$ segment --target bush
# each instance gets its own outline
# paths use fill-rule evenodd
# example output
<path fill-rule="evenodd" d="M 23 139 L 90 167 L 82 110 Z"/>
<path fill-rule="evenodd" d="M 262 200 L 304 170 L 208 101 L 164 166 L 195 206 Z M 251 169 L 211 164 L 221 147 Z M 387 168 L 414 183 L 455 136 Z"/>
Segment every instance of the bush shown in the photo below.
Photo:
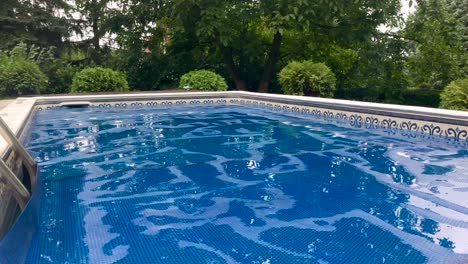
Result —
<path fill-rule="evenodd" d="M 195 71 L 192 71 L 183 75 L 180 80 L 179 86 L 182 88 L 192 90 L 216 91 L 227 91 L 228 87 L 224 78 L 217 74 L 213 72 L 205 70 L 199 70 Z"/>
<path fill-rule="evenodd" d="M 23 62 L 25 61 L 37 65 L 42 73 L 47 76 L 48 82 L 47 87 L 39 87 L 39 91 L 36 90 L 34 93 L 48 94 L 59 93 L 69 93 L 71 86 L 73 77 L 79 68 L 70 64 L 65 60 L 57 57 L 56 47 L 43 48 L 33 45 L 29 46 L 23 42 L 16 45 L 12 50 L 0 52 L 1 57 L 5 63 L 5 61 L 15 62 L 18 61 Z"/>
<path fill-rule="evenodd" d="M 48 80 L 45 74 L 41 72 L 37 64 L 21 58 L 14 58 L 3 55 L 0 59 L 0 96 L 12 96 L 12 97 L 24 95 L 38 94 L 41 91 L 47 87 Z"/>
<path fill-rule="evenodd" d="M 401 92 L 401 100 L 396 103 L 401 103 L 407 105 L 430 107 L 438 108 L 440 101 L 440 95 L 441 91 L 432 89 L 407 89 Z"/>
<path fill-rule="evenodd" d="M 49 83 L 48 88 L 41 92 L 44 94 L 66 94 L 70 92 L 73 79 L 76 73 L 80 71 L 79 67 L 67 64 L 63 61 L 57 61 L 45 70 L 42 70 L 49 76 Z"/>
<path fill-rule="evenodd" d="M 293 61 L 283 68 L 279 74 L 279 81 L 285 94 L 300 95 L 326 97 L 333 97 L 336 89 L 336 78 L 332 71 L 323 63 L 314 63 L 311 61 L 307 61 L 301 62 Z"/>
<path fill-rule="evenodd" d="M 128 91 L 129 89 L 128 83 L 124 74 L 107 68 L 95 67 L 97 68 L 87 68 L 79 72 L 74 76 L 71 88 L 71 92 L 75 93 L 98 92 L 119 92 Z"/>
<path fill-rule="evenodd" d="M 461 79 L 452 82 L 448 85 L 445 88 L 441 94 L 441 100 L 440 107 L 443 108 L 455 110 L 461 110 L 468 111 L 468 79 Z"/>

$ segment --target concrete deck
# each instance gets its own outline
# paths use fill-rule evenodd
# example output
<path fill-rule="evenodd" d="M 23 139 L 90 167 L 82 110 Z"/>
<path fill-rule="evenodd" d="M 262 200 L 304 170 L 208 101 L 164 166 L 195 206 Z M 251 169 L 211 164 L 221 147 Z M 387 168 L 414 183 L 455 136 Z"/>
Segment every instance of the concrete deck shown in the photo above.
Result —
<path fill-rule="evenodd" d="M 15 99 L 9 99 L 5 100 L 0 100 L 0 110 L 4 108 L 10 104 L 11 103 L 15 101 Z"/>

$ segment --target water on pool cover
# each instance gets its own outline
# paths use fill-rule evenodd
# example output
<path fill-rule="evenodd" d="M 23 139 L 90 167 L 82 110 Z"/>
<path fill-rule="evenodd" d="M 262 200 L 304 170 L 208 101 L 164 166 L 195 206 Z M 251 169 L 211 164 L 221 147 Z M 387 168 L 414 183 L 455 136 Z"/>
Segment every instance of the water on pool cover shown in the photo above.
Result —
<path fill-rule="evenodd" d="M 30 132 L 28 148 L 39 162 L 44 191 L 41 202 L 40 226 L 32 241 L 26 263 L 359 263 L 416 263 L 433 262 L 465 263 L 468 259 L 468 153 L 466 149 L 419 141 L 394 138 L 364 130 L 344 128 L 324 123 L 239 107 L 212 106 L 195 108 L 153 109 L 144 108 L 131 110 L 90 108 L 84 109 L 54 109 L 38 113 Z"/>

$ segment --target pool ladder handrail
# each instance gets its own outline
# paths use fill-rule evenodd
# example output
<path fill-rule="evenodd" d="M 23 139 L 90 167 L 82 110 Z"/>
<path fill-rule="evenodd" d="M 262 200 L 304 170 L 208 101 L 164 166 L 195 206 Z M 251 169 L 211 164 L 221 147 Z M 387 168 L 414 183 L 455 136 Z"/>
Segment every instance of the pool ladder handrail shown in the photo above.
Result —
<path fill-rule="evenodd" d="M 37 167 L 37 163 L 27 151 L 14 134 L 2 118 L 0 116 L 0 134 L 5 140 L 9 146 L 11 146 L 13 151 L 18 155 L 22 162 L 22 165 L 25 167 L 29 174 L 31 184 L 31 188 L 34 188 L 36 179 Z M 0 158 L 0 176 L 3 180 L 7 188 L 11 188 L 13 194 L 19 205 L 22 211 L 25 208 L 31 196 L 31 194 L 24 185 L 8 166 L 3 159 Z"/>

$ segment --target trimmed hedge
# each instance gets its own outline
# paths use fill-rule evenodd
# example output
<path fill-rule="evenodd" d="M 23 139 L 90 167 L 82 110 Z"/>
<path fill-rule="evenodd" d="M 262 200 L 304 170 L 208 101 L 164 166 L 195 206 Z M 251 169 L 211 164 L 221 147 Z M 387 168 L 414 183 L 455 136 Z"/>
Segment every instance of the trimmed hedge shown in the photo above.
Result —
<path fill-rule="evenodd" d="M 325 97 L 333 97 L 336 89 L 336 79 L 334 73 L 323 63 L 315 63 L 311 61 L 305 61 L 301 62 L 293 61 L 284 67 L 278 75 L 280 84 L 285 94 L 298 95 Z"/>
<path fill-rule="evenodd" d="M 455 110 L 461 110 L 468 111 L 468 79 L 461 79 L 452 82 L 448 85 L 445 88 L 441 94 L 441 100 L 440 107 L 443 108 Z"/>
<path fill-rule="evenodd" d="M 190 90 L 216 91 L 225 91 L 228 89 L 228 85 L 223 77 L 213 72 L 205 70 L 195 70 L 197 71 L 192 71 L 183 75 L 180 80 L 179 87 Z"/>
<path fill-rule="evenodd" d="M 129 91 L 128 83 L 125 74 L 106 68 L 97 67 L 95 68 L 87 68 L 79 72 L 73 77 L 73 81 L 71 87 L 71 92 L 74 93 L 101 92 L 120 92 Z"/>

